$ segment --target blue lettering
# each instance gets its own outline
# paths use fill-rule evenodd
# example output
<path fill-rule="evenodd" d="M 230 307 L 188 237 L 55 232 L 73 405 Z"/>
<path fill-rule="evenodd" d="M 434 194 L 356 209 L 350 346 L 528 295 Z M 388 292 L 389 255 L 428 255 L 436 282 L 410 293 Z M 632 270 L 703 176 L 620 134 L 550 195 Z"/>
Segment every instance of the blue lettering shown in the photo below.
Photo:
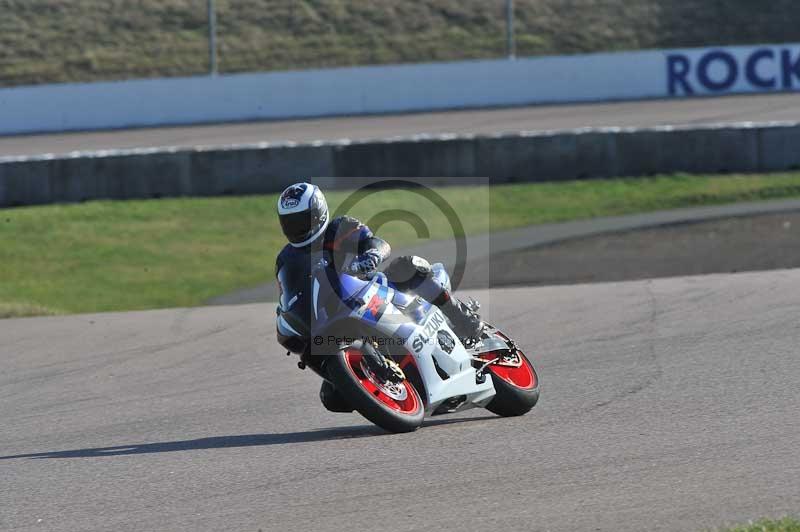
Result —
<path fill-rule="evenodd" d="M 746 63 L 746 78 L 749 83 L 755 87 L 770 89 L 775 88 L 777 83 L 776 77 L 766 78 L 759 76 L 757 69 L 759 62 L 765 59 L 772 59 L 774 62 L 775 56 L 774 50 L 769 49 L 761 49 L 754 52 L 748 59 Z"/>
<path fill-rule="evenodd" d="M 667 57 L 668 83 L 669 95 L 677 95 L 680 87 L 686 95 L 693 95 L 694 91 L 686 78 L 687 78 L 691 68 L 690 60 L 687 56 L 678 54 L 672 54 Z"/>
<path fill-rule="evenodd" d="M 735 83 L 739 73 L 738 65 L 734 57 L 730 54 L 724 51 L 718 50 L 707 54 L 700 59 L 697 69 L 697 78 L 704 87 L 713 92 L 723 91 L 731 88 Z M 727 74 L 722 80 L 716 81 L 709 76 L 709 68 L 711 64 L 718 61 L 721 62 L 726 66 Z"/>
<path fill-rule="evenodd" d="M 698 92 L 720 93 L 729 91 L 741 81 L 741 89 L 746 86 L 755 91 L 778 90 L 800 90 L 800 50 L 790 47 L 778 49 L 770 47 L 754 48 L 741 58 L 724 49 L 716 49 L 700 54 L 695 61 L 692 56 L 681 53 L 666 54 L 668 94 L 672 96 L 691 96 Z"/>
<path fill-rule="evenodd" d="M 785 89 L 792 89 L 793 85 L 792 81 L 793 77 L 800 79 L 800 54 L 793 62 L 791 55 L 791 50 L 785 49 L 781 51 L 783 87 Z"/>

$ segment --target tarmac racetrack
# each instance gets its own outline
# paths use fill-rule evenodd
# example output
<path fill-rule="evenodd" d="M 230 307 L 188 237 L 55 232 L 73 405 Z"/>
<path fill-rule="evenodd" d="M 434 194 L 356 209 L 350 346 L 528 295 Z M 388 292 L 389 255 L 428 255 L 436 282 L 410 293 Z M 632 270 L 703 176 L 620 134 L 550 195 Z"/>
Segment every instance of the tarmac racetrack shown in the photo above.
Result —
<path fill-rule="evenodd" d="M 321 140 L 328 141 L 346 138 L 356 140 L 406 137 L 421 134 L 492 134 L 509 131 L 570 129 L 588 127 L 644 127 L 664 125 L 726 124 L 743 122 L 800 121 L 800 94 L 784 94 L 736 96 L 627 102 L 540 106 L 375 116 L 347 117 L 137 129 L 129 130 L 0 137 L 0 156 L 19 156 L 52 153 L 60 154 L 75 151 L 175 146 L 186 147 L 201 145 L 224 145 L 291 141 L 305 143 Z"/>
<path fill-rule="evenodd" d="M 506 329 L 524 347 L 541 373 L 543 391 L 538 406 L 525 417 L 502 419 L 481 410 L 431 419 L 416 434 L 388 435 L 356 414 L 331 414 L 318 401 L 319 378 L 298 368 L 274 342 L 274 304 L 266 304 L 0 321 L 0 530 L 62 531 L 335 530 L 673 530 L 692 531 L 800 511 L 800 358 L 798 354 L 800 269 L 600 284 L 476 291 L 488 319 Z M 0 156 L 101 148 L 208 144 L 325 138 L 386 136 L 453 131 L 471 133 L 566 127 L 800 119 L 797 95 L 770 96 L 412 115 L 0 139 Z M 557 251 L 568 258 L 576 242 Z M 554 260 L 553 250 L 530 251 Z M 743 266 L 762 267 L 754 257 Z"/>
<path fill-rule="evenodd" d="M 766 272 L 557 287 L 502 289 L 477 293 L 490 319 L 506 328 L 527 350 L 541 374 L 543 390 L 539 405 L 526 417 L 502 419 L 480 410 L 431 420 L 415 434 L 387 435 L 355 414 L 330 414 L 318 403 L 318 377 L 300 370 L 274 343 L 272 304 L 0 321 L 0 530 L 187 530 L 615 530 L 698 530 L 753 518 L 797 512 L 800 507 L 800 359 L 797 352 L 800 269 Z"/>

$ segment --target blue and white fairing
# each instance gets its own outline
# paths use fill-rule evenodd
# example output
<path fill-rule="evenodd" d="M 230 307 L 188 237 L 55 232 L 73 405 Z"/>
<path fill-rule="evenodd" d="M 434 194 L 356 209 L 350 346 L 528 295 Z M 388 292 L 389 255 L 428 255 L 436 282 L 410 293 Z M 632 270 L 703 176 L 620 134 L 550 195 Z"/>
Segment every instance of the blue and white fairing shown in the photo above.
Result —
<path fill-rule="evenodd" d="M 441 311 L 420 297 L 407 295 L 392 288 L 384 274 L 378 273 L 370 281 L 364 281 L 346 274 L 338 274 L 338 290 L 323 287 L 331 285 L 324 279 L 315 278 L 313 290 L 314 296 L 315 322 L 311 334 L 333 329 L 336 321 L 348 318 L 358 320 L 369 329 L 374 329 L 377 336 L 397 338 L 414 358 L 426 389 L 419 392 L 427 394 L 426 409 L 432 411 L 444 401 L 454 397 L 466 397 L 462 407 L 485 406 L 495 394 L 491 378 L 477 384 L 476 371 L 472 365 L 472 358 L 453 332 Z M 449 277 L 441 264 L 435 264 L 433 277 L 443 286 L 449 287 Z M 340 309 L 335 316 L 327 316 L 325 308 L 332 308 L 327 303 L 328 297 L 338 297 L 344 305 L 336 305 Z"/>

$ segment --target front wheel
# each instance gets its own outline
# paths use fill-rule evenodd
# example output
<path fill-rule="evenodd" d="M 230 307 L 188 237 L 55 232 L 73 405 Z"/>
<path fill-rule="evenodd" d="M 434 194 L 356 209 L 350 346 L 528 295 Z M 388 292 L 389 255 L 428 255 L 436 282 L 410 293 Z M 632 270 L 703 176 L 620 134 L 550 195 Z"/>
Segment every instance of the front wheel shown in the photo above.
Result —
<path fill-rule="evenodd" d="M 491 375 L 496 392 L 495 396 L 485 408 L 498 415 L 506 417 L 523 415 L 532 409 L 539 400 L 539 381 L 537 373 L 528 359 L 521 351 L 515 349 L 514 351 L 506 351 L 482 353 L 479 357 L 487 362 L 493 361 L 487 368 Z"/>
<path fill-rule="evenodd" d="M 375 424 L 391 432 L 411 432 L 420 427 L 424 417 L 424 404 L 418 392 L 407 379 L 399 383 L 390 382 L 378 378 L 370 369 L 361 351 L 356 347 L 351 346 L 339 352 L 327 361 L 328 376 L 338 390 L 359 413 Z"/>

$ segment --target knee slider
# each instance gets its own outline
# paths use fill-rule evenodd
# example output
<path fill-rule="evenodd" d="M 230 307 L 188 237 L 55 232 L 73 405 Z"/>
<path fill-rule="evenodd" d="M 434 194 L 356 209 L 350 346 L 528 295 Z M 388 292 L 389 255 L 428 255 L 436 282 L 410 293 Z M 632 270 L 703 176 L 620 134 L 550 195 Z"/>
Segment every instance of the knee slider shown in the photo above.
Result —
<path fill-rule="evenodd" d="M 406 258 L 408 258 L 418 274 L 427 275 L 432 271 L 430 263 L 425 259 L 421 257 L 415 256 L 410 256 Z"/>

